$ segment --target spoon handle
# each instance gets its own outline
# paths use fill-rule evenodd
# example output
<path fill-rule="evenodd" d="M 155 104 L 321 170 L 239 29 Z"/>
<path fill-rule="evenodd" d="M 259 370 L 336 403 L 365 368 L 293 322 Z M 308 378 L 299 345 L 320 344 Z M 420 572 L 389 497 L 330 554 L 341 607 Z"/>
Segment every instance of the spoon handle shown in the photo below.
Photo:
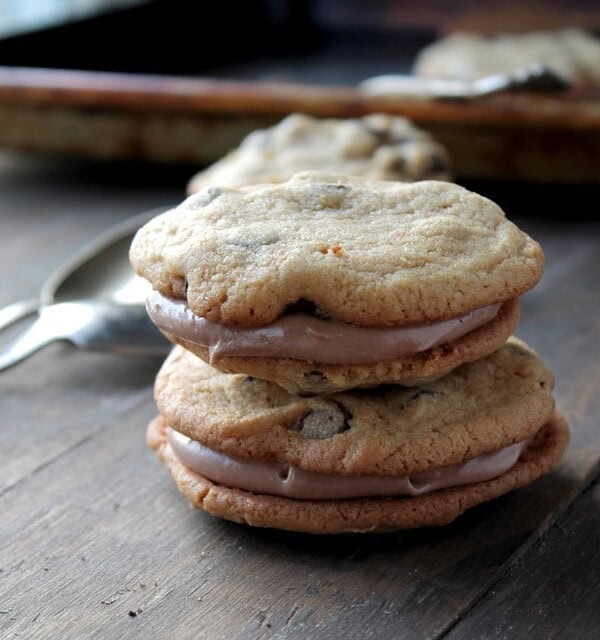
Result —
<path fill-rule="evenodd" d="M 58 340 L 68 338 L 62 333 L 58 333 L 49 329 L 48 323 L 45 319 L 42 314 L 27 330 L 14 340 L 7 350 L 0 353 L 0 372 L 5 370 L 17 364 L 37 351 L 52 342 Z"/>
<path fill-rule="evenodd" d="M 42 307 L 37 318 L 29 328 L 12 342 L 6 350 L 0 352 L 0 372 L 17 364 L 51 342 L 62 340 L 67 341 L 82 349 L 126 354 L 153 355 L 166 355 L 171 347 L 170 343 L 164 338 L 152 323 L 142 305 L 118 305 L 86 300 L 81 300 L 76 302 L 62 303 Z"/>
<path fill-rule="evenodd" d="M 20 320 L 34 313 L 38 310 L 40 304 L 38 298 L 33 298 L 15 302 L 6 306 L 0 310 L 0 331 L 10 326 Z"/>

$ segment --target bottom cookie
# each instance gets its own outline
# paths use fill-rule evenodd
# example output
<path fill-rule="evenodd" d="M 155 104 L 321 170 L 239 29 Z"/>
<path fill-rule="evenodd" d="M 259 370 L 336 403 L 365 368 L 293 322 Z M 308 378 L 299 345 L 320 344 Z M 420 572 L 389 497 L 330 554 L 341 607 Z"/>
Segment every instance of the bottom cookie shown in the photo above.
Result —
<path fill-rule="evenodd" d="M 167 466 L 180 491 L 187 496 L 193 506 L 201 508 L 215 516 L 253 526 L 275 528 L 299 532 L 329 534 L 369 532 L 390 532 L 395 530 L 444 525 L 451 522 L 468 509 L 532 482 L 555 467 L 567 445 L 569 436 L 567 422 L 556 412 L 536 435 L 511 469 L 493 480 L 436 491 L 415 497 L 332 500 L 302 500 L 249 492 L 218 485 L 185 467 L 175 455 L 166 439 L 166 427 L 161 417 L 156 418 L 148 427 L 148 442 Z"/>

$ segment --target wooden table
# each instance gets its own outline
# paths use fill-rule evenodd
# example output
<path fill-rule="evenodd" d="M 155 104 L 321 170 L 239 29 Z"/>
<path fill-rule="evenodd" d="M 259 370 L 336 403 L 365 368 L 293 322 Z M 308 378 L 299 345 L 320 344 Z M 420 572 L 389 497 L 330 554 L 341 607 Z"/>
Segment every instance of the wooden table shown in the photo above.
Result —
<path fill-rule="evenodd" d="M 556 399 L 572 425 L 572 443 L 559 470 L 533 485 L 476 509 L 446 528 L 376 536 L 317 537 L 254 529 L 220 521 L 189 507 L 144 441 L 145 425 L 155 415 L 151 387 L 159 362 L 80 352 L 66 345 L 54 345 L 0 376 L 0 406 L 3 438 L 0 453 L 0 638 L 447 638 L 598 638 L 600 626 L 600 486 L 596 481 L 600 458 L 600 225 L 575 218 L 582 207 L 597 213 L 597 202 L 581 191 L 528 189 L 505 186 L 495 192 L 514 219 L 544 244 L 548 266 L 542 283 L 524 299 L 520 335 L 541 351 L 558 376 Z M 1 157 L 0 162 L 0 227 L 2 239 L 0 305 L 34 294 L 50 270 L 97 233 L 129 215 L 181 199 L 185 176 L 178 176 L 171 187 L 152 172 L 126 166 L 116 169 Z"/>

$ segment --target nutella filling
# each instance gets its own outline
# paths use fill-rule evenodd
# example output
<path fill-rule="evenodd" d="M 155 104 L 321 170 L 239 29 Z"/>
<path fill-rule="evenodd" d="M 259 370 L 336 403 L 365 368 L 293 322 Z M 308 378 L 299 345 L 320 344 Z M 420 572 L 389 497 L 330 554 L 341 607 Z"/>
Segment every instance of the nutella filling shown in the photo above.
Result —
<path fill-rule="evenodd" d="M 188 468 L 210 480 L 229 487 L 257 493 L 276 495 L 297 499 L 321 500 L 403 495 L 416 496 L 441 489 L 489 480 L 502 474 L 514 466 L 527 445 L 527 441 L 516 443 L 498 451 L 479 456 L 468 461 L 416 474 L 400 476 L 336 476 L 303 470 L 283 462 L 256 461 L 236 458 L 209 448 L 170 428 L 166 428 L 168 441 L 177 458 Z"/>
<path fill-rule="evenodd" d="M 299 313 L 284 315 L 268 326 L 247 328 L 226 326 L 214 323 L 194 314 L 184 301 L 167 298 L 155 290 L 149 295 L 146 306 L 151 319 L 161 330 L 208 349 L 211 364 L 224 357 L 253 357 L 288 358 L 330 364 L 373 364 L 418 353 L 447 342 L 456 340 L 490 321 L 499 313 L 500 303 L 482 307 L 462 316 L 438 322 L 394 328 L 382 328 L 362 327 Z"/>

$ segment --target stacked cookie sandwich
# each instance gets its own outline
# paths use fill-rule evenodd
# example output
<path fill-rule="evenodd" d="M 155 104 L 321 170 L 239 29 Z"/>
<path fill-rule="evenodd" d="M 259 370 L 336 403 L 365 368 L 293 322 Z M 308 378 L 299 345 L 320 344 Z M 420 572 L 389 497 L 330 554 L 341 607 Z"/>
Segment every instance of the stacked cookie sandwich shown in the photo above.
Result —
<path fill-rule="evenodd" d="M 569 439 L 567 425 L 554 408 L 552 375 L 533 351 L 510 336 L 518 322 L 520 295 L 538 282 L 544 260 L 540 246 L 506 219 L 495 203 L 453 184 L 427 181 L 410 184 L 372 181 L 335 174 L 302 173 L 283 183 L 232 188 L 208 187 L 140 229 L 132 245 L 131 260 L 137 272 L 152 283 L 154 291 L 147 302 L 151 319 L 176 346 L 157 376 L 155 393 L 160 415 L 149 427 L 148 438 L 191 503 L 217 516 L 252 525 L 318 533 L 381 531 L 448 523 L 469 507 L 533 481 L 556 465 Z"/>

